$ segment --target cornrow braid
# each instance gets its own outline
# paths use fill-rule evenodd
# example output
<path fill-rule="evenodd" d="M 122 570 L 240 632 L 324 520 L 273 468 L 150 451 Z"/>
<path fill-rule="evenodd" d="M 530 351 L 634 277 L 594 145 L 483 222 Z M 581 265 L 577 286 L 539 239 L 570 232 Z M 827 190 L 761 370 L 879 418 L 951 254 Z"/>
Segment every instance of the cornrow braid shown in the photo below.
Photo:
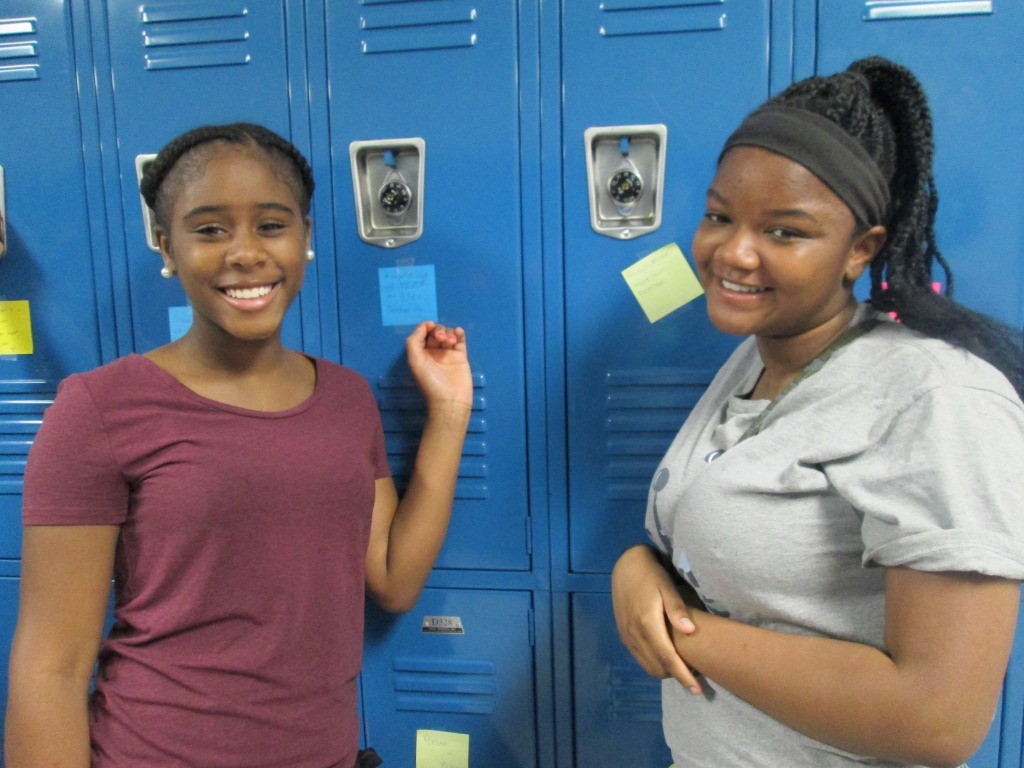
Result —
<path fill-rule="evenodd" d="M 193 150 L 208 143 L 220 141 L 235 145 L 259 147 L 270 156 L 282 159 L 291 170 L 292 181 L 303 215 L 308 215 L 314 187 L 312 171 L 306 159 L 293 144 L 276 133 L 260 125 L 242 122 L 228 124 L 200 126 L 178 136 L 162 148 L 154 160 L 146 166 L 140 185 L 140 191 L 147 205 L 156 213 L 158 223 L 166 229 L 171 200 L 167 199 L 165 183 L 181 160 Z"/>
<path fill-rule="evenodd" d="M 871 304 L 880 311 L 895 312 L 906 326 L 971 352 L 999 369 L 1024 399 L 1024 349 L 1020 332 L 952 301 L 954 281 L 951 268 L 938 249 L 934 229 L 938 198 L 932 170 L 934 148 L 931 115 L 923 88 L 911 71 L 880 56 L 855 61 L 847 70 L 828 77 L 812 77 L 794 84 L 772 99 L 773 103 L 802 108 L 827 118 L 858 140 L 871 156 L 889 183 L 891 202 L 887 222 L 857 222 L 863 230 L 880 223 L 887 227 L 887 240 L 871 264 Z M 932 289 L 932 266 L 937 262 L 945 277 L 945 295 L 937 295 Z"/>

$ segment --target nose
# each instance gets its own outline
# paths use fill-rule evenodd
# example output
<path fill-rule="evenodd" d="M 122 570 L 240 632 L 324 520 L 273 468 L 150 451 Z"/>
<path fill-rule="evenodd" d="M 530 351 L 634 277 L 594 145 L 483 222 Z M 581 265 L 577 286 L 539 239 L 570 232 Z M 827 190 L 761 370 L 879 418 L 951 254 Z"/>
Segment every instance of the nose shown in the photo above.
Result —
<path fill-rule="evenodd" d="M 752 270 L 756 268 L 759 262 L 757 246 L 757 240 L 754 233 L 742 227 L 732 227 L 727 231 L 722 233 L 722 238 L 715 249 L 714 254 L 715 259 L 721 264 L 735 269 Z"/>
<path fill-rule="evenodd" d="M 229 245 L 226 257 L 226 261 L 229 266 L 245 269 L 250 269 L 264 263 L 267 258 L 262 242 L 257 234 L 246 229 L 242 229 L 238 232 Z"/>

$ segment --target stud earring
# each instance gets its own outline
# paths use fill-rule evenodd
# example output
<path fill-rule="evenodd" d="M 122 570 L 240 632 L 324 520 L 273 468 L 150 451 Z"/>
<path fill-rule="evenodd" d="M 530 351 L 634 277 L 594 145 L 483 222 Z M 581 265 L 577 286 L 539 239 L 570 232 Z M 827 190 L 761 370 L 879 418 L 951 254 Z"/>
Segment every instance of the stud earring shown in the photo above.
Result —
<path fill-rule="evenodd" d="M 311 249 L 310 249 L 306 251 L 306 259 L 308 262 L 312 262 L 315 258 L 315 251 Z"/>
<path fill-rule="evenodd" d="M 171 268 L 164 266 L 160 271 L 161 276 L 166 279 L 170 278 L 174 275 L 174 271 Z"/>

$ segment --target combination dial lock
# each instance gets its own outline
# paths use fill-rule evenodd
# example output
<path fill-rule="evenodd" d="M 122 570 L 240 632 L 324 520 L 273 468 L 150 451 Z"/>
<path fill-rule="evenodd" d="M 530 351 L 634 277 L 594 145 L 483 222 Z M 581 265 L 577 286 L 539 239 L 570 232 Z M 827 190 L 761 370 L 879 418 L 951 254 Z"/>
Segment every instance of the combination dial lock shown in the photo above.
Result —
<path fill-rule="evenodd" d="M 411 191 L 407 184 L 400 181 L 393 180 L 384 184 L 381 189 L 379 195 L 379 199 L 381 206 L 386 213 L 393 216 L 401 215 L 408 209 L 411 199 Z"/>

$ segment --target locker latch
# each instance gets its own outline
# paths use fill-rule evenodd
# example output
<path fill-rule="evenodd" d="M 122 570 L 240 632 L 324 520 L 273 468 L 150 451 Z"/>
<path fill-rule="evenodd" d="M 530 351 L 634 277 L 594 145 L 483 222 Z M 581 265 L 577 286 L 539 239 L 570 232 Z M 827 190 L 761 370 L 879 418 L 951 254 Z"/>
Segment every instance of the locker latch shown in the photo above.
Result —
<path fill-rule="evenodd" d="M 600 234 L 619 239 L 630 239 L 657 229 L 661 222 L 667 127 L 659 124 L 587 128 L 585 132 L 587 173 L 592 229 Z"/>
<path fill-rule="evenodd" d="M 140 187 L 139 196 L 147 246 L 156 253 L 160 253 L 159 247 L 156 235 L 156 220 L 155 213 L 146 203 L 141 193 L 141 181 L 147 165 L 156 158 L 157 154 L 141 154 L 136 156 L 135 163 L 137 181 Z"/>
<path fill-rule="evenodd" d="M 350 157 L 359 237 L 365 242 L 384 248 L 395 248 L 413 241 L 421 237 L 423 226 L 423 201 L 425 154 L 425 141 L 420 138 L 354 141 L 350 145 Z"/>

